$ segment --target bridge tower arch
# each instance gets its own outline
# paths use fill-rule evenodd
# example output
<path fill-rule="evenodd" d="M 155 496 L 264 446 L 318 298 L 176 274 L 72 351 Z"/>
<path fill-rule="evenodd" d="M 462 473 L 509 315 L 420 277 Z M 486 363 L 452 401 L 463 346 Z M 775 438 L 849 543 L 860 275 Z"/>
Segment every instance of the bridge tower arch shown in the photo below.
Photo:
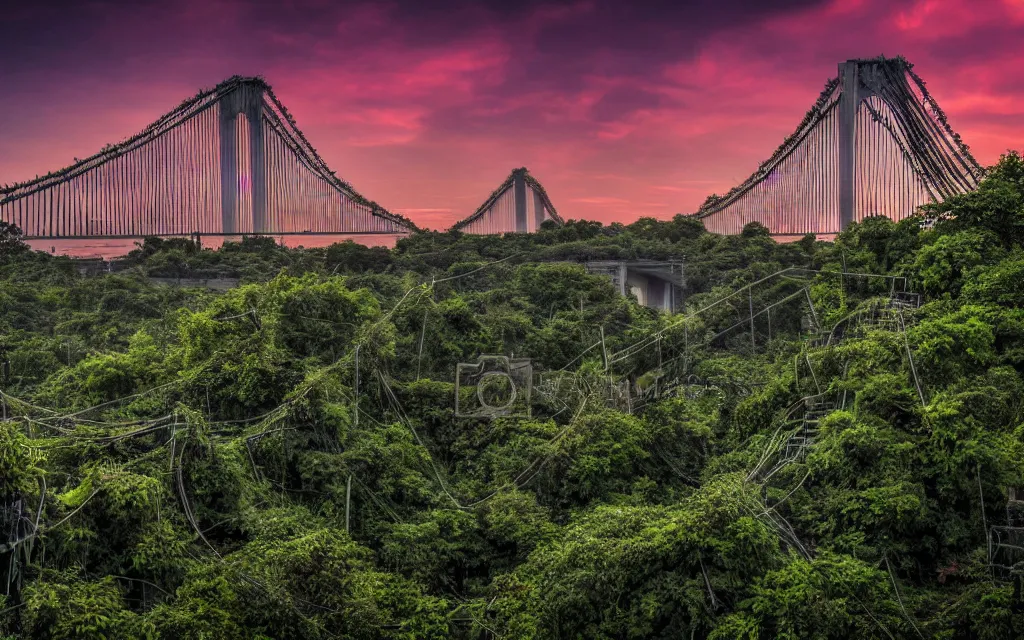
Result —
<path fill-rule="evenodd" d="M 225 234 L 238 233 L 238 208 L 239 167 L 236 118 L 242 114 L 248 121 L 250 165 L 250 184 L 252 200 L 252 231 L 257 234 L 266 231 L 267 188 L 267 171 L 263 122 L 264 86 L 257 82 L 249 82 L 241 85 L 238 89 L 223 96 L 218 100 L 219 120 L 220 167 L 222 230 Z"/>
<path fill-rule="evenodd" d="M 526 168 L 520 168 L 513 171 L 513 192 L 515 212 L 516 232 L 521 233 L 528 233 L 528 227 L 526 190 L 526 184 L 525 180 L 526 172 Z"/>
<path fill-rule="evenodd" d="M 842 90 L 839 107 L 839 231 L 845 230 L 854 219 L 856 184 L 856 158 L 855 153 L 857 112 L 861 102 L 876 94 L 870 87 L 876 85 L 880 72 L 878 62 L 853 59 L 839 64 L 838 69 Z"/>

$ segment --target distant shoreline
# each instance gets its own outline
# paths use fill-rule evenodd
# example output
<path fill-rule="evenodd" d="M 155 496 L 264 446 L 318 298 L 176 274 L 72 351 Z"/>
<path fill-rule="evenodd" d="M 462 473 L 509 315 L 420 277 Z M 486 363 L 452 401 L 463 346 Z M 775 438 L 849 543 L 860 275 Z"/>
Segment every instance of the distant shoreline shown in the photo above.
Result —
<path fill-rule="evenodd" d="M 123 257 L 142 243 L 142 239 L 107 240 L 84 238 L 80 239 L 46 240 L 30 240 L 26 242 L 32 249 L 81 259 L 92 258 L 110 259 Z M 397 240 L 397 235 L 354 235 L 338 234 L 336 235 L 290 236 L 272 236 L 277 243 L 292 248 L 302 247 L 315 248 L 324 247 L 347 240 L 370 246 L 385 246 L 391 249 Z M 202 238 L 203 248 L 218 248 L 225 240 L 240 241 L 242 236 L 226 238 L 212 236 Z"/>

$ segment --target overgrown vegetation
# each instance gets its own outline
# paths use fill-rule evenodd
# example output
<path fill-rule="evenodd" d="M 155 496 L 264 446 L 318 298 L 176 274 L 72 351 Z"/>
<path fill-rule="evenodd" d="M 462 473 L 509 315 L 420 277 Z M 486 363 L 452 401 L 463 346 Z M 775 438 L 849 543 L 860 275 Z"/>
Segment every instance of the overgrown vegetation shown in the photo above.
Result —
<path fill-rule="evenodd" d="M 419 232 L 389 250 L 346 243 L 319 250 L 291 250 L 252 238 L 212 252 L 183 241 L 146 240 L 118 275 L 80 277 L 71 260 L 26 250 L 11 227 L 0 227 L 0 355 L 4 418 L 0 439 L 0 637 L 67 638 L 1007 638 L 1024 636 L 1020 575 L 1024 538 L 1009 491 L 1024 484 L 1024 160 L 1011 152 L 976 191 L 929 208 L 935 228 L 871 217 L 834 240 L 777 244 L 754 224 L 738 237 L 716 237 L 691 218 L 606 226 L 582 221 L 502 238 Z M 484 353 L 529 358 L 537 375 L 528 415 L 461 419 L 454 414 L 456 367 Z M 660 314 L 619 296 L 608 279 L 587 273 L 579 260 L 640 257 L 686 263 L 686 313 Z M 148 276 L 240 276 L 242 284 L 224 294 L 152 284 Z"/>

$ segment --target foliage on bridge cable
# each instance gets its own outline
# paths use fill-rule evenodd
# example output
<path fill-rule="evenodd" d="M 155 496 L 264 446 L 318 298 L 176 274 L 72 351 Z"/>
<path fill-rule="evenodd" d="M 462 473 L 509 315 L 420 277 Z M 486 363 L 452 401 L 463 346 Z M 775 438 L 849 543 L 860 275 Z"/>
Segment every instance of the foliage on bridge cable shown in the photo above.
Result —
<path fill-rule="evenodd" d="M 284 117 L 290 129 L 300 140 L 304 148 L 310 151 L 317 165 L 330 177 L 332 182 L 355 202 L 372 208 L 373 214 L 400 224 L 411 231 L 417 231 L 418 227 L 409 219 L 399 214 L 388 211 L 373 201 L 368 200 L 358 192 L 347 182 L 341 179 L 326 163 L 298 127 L 293 117 L 285 106 L 277 97 L 270 86 L 264 83 L 265 92 L 271 103 Z"/>
<path fill-rule="evenodd" d="M 947 134 L 955 143 L 958 149 L 964 158 L 968 159 L 975 169 L 975 176 L 980 179 L 985 173 L 985 169 L 978 163 L 970 152 L 970 147 L 962 141 L 961 136 L 952 129 L 944 112 L 934 98 L 926 89 L 926 84 L 913 70 L 913 64 L 906 63 L 906 73 L 914 80 L 916 85 L 921 92 L 925 100 L 932 109 L 937 119 L 941 123 Z"/>
<path fill-rule="evenodd" d="M 913 140 L 919 140 L 923 146 L 916 150 L 919 157 L 929 157 L 936 147 L 948 147 L 948 152 L 941 150 L 943 169 L 932 168 L 928 175 L 931 180 L 959 176 L 961 169 L 949 165 L 955 160 L 968 172 L 969 182 L 961 184 L 961 190 L 974 188 L 984 172 L 960 138 L 952 129 L 937 102 L 929 93 L 920 77 L 912 71 L 913 66 L 899 55 L 896 59 L 878 58 L 874 61 L 881 63 L 879 67 L 886 78 L 885 84 L 871 87 L 875 92 L 886 96 L 886 102 L 902 122 L 902 128 L 908 137 L 916 133 Z M 916 117 L 918 128 L 917 132 L 909 124 L 899 107 L 909 106 Z M 931 127 L 931 132 L 919 131 L 925 122 Z M 920 92 L 920 96 L 913 94 L 913 86 Z M 932 115 L 928 114 L 925 107 L 931 107 Z M 908 77 L 913 81 L 913 85 L 905 81 Z"/>
<path fill-rule="evenodd" d="M 551 219 L 558 224 L 564 224 L 564 220 L 559 216 L 544 188 L 524 167 L 524 179 L 528 185 L 540 194 L 545 209 L 549 214 Z"/>
<path fill-rule="evenodd" d="M 521 171 L 525 171 L 525 168 L 521 168 L 512 170 L 509 175 L 488 197 L 477 209 L 474 213 L 451 227 L 452 230 L 459 230 L 464 226 L 484 215 L 493 203 L 507 190 L 512 186 L 516 174 Z"/>
<path fill-rule="evenodd" d="M 0 189 L 0 202 L 5 200 L 50 182 L 55 178 L 63 180 L 103 164 L 128 150 L 146 142 L 202 110 L 212 105 L 219 98 L 235 90 L 244 84 L 266 86 L 261 78 L 249 78 L 238 76 L 233 76 L 210 89 L 202 89 L 194 97 L 185 99 L 176 107 L 165 114 L 136 134 L 118 143 L 105 145 L 101 151 L 68 167 L 48 173 L 44 176 Z"/>
<path fill-rule="evenodd" d="M 1010 155 L 951 219 L 924 230 L 912 220 L 865 219 L 831 241 L 778 244 L 757 228 L 733 237 L 710 234 L 692 217 L 612 226 L 578 222 L 505 238 L 439 233 L 415 233 L 392 249 L 287 249 L 260 242 L 232 243 L 216 251 L 174 243 L 147 243 L 122 273 L 81 276 L 68 259 L 18 248 L 0 255 L 0 374 L 0 519 L 18 521 L 19 538 L 0 526 L 0 588 L 11 565 L 18 573 L 0 598 L 0 637 L 83 638 L 710 638 L 1008 638 L 1024 633 L 1013 540 L 1024 531 L 1007 513 L 1024 480 L 1024 302 L 1024 239 L 1013 233 L 1024 187 Z M 537 374 L 531 417 L 459 418 L 454 415 L 456 366 L 485 353 L 529 359 Z M 647 309 L 574 261 L 595 255 L 686 260 L 685 309 L 676 315 Z M 153 284 L 146 270 L 167 268 L 167 254 L 186 257 L 191 268 L 244 273 L 242 284 L 222 292 Z M 616 389 L 647 390 L 677 380 L 710 389 L 653 394 L 625 403 Z"/>
<path fill-rule="evenodd" d="M 955 147 L 947 123 L 942 122 L 944 129 L 939 127 L 926 112 L 919 97 L 914 95 L 906 81 L 907 75 L 906 69 L 883 65 L 881 69 L 887 80 L 878 90 L 901 122 L 901 128 L 916 145 L 915 154 L 929 165 L 929 172 L 933 180 L 942 180 L 946 187 L 946 197 L 975 188 L 982 174 L 970 153 L 964 149 Z M 921 88 L 925 104 L 933 105 L 934 99 L 924 90 L 922 84 Z"/>
<path fill-rule="evenodd" d="M 718 205 L 725 206 L 760 181 L 785 157 L 790 153 L 816 124 L 832 109 L 838 104 L 838 92 L 836 91 L 840 84 L 839 78 L 830 78 L 826 83 L 818 98 L 792 133 L 786 138 L 769 158 L 760 164 L 753 174 L 746 180 L 723 195 L 708 199 L 698 210 L 695 215 L 703 217 L 721 209 Z"/>
<path fill-rule="evenodd" d="M 877 123 L 885 129 L 892 137 L 900 151 L 904 160 L 913 168 L 917 176 L 921 179 L 922 183 L 928 190 L 930 196 L 933 200 L 937 199 L 932 178 L 925 170 L 922 166 L 920 161 L 906 146 L 887 115 L 881 113 L 866 101 L 863 106 L 870 112 L 873 121 Z"/>

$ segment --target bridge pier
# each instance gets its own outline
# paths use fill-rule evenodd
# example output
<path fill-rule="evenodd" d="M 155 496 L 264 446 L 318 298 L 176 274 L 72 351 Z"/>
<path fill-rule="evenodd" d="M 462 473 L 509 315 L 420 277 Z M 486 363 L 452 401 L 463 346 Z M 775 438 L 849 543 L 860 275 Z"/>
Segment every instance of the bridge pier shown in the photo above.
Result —
<path fill-rule="evenodd" d="M 220 168 L 222 204 L 222 231 L 226 234 L 238 233 L 238 193 L 239 185 L 237 131 L 237 115 L 244 114 L 249 124 L 250 184 L 252 199 L 252 231 L 258 233 L 266 231 L 267 175 L 262 114 L 263 104 L 263 87 L 255 85 L 244 85 L 219 100 Z"/>

